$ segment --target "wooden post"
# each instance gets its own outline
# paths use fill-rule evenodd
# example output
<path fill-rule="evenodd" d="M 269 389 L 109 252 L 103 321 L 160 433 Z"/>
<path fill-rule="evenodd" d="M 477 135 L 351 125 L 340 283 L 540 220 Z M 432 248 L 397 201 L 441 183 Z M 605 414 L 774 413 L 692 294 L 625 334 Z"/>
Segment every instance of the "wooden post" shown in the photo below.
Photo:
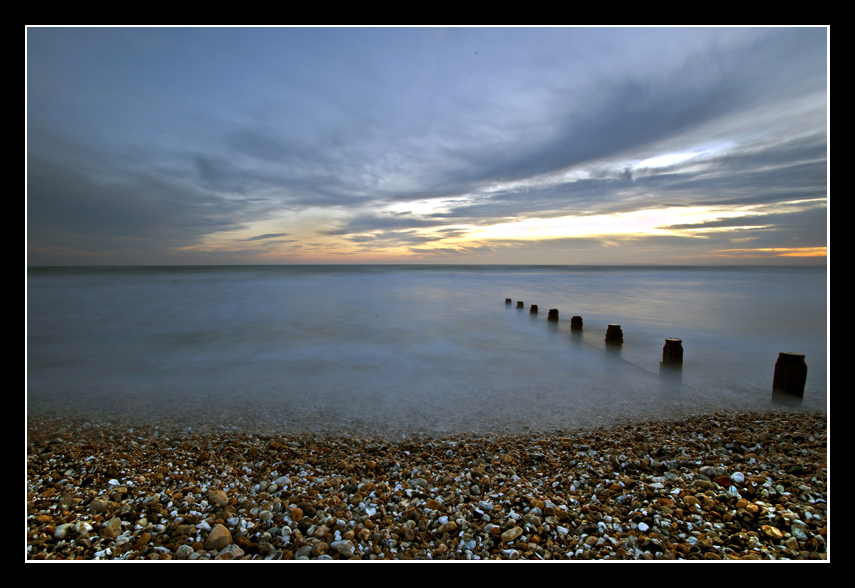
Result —
<path fill-rule="evenodd" d="M 522 301 L 518 301 L 517 304 L 517 308 L 524 308 L 524 302 Z"/>
<path fill-rule="evenodd" d="M 678 338 L 669 338 L 665 340 L 665 345 L 663 348 L 663 353 L 662 364 L 665 364 L 671 367 L 682 367 L 683 359 L 683 355 L 682 340 Z"/>
<path fill-rule="evenodd" d="M 531 305 L 530 309 L 530 313 L 533 314 L 537 314 L 538 312 L 538 306 L 536 305 Z"/>
<path fill-rule="evenodd" d="M 621 326 L 617 324 L 609 324 L 607 330 L 605 339 L 606 343 L 611 344 L 622 344 L 623 340 L 623 336 Z"/>
<path fill-rule="evenodd" d="M 677 338 L 667 338 L 663 350 L 663 354 L 659 373 L 661 377 L 673 382 L 679 383 L 682 379 L 682 369 L 683 355 L 682 340 Z"/>
<path fill-rule="evenodd" d="M 582 316 L 573 316 L 571 319 L 571 330 L 582 330 L 583 326 Z"/>
<path fill-rule="evenodd" d="M 558 309 L 550 309 L 548 313 L 548 320 L 553 321 L 558 321 Z"/>
<path fill-rule="evenodd" d="M 805 361 L 805 355 L 791 352 L 780 352 L 775 367 L 773 382 L 773 392 L 772 401 L 800 404 L 803 399 L 807 373 L 807 367 Z"/>

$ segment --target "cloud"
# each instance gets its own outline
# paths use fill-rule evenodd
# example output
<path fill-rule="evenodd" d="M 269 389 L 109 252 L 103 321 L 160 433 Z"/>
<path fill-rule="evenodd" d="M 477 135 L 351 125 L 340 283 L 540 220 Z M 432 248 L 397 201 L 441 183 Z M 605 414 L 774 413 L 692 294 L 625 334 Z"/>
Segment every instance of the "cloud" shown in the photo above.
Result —
<path fill-rule="evenodd" d="M 425 228 L 440 227 L 448 223 L 438 219 L 414 218 L 395 215 L 384 215 L 361 214 L 340 223 L 339 228 L 321 231 L 325 235 L 348 235 L 356 233 L 372 232 L 382 230 Z"/>
<path fill-rule="evenodd" d="M 397 246 L 427 256 L 418 245 L 462 237 L 473 228 L 526 219 L 604 215 L 667 207 L 752 207 L 825 197 L 827 190 L 827 30 L 823 28 L 770 29 L 581 29 L 326 30 L 155 30 L 146 35 L 122 30 L 36 30 L 28 42 L 28 243 L 32 251 L 148 251 L 152 263 L 181 248 L 213 243 L 219 233 L 242 231 L 247 257 L 285 243 L 324 248 L 346 242 L 367 249 Z M 815 217 L 767 210 L 764 222 L 778 238 L 804 229 L 807 241 L 819 236 Z M 447 254 L 466 255 L 467 248 L 455 244 Z M 707 223 L 695 228 L 724 229 L 733 225 Z M 674 164 L 651 164 L 671 153 Z M 267 233 L 273 219 L 284 232 Z M 471 255 L 499 250 L 472 248 Z"/>
<path fill-rule="evenodd" d="M 604 73 L 582 87 L 570 84 L 552 89 L 552 94 L 546 102 L 554 108 L 549 124 L 534 140 L 520 141 L 511 132 L 504 141 L 483 140 L 470 144 L 460 141 L 447 148 L 438 150 L 447 166 L 437 174 L 433 184 L 439 195 L 470 190 L 481 182 L 520 180 L 614 157 L 678 136 L 689 134 L 695 129 L 760 106 L 772 109 L 825 86 L 825 48 L 814 42 L 819 31 L 805 29 L 778 33 L 765 32 L 753 40 L 730 46 L 713 45 L 701 56 L 688 57 L 678 68 L 662 71 Z"/>
<path fill-rule="evenodd" d="M 244 239 L 240 239 L 243 241 L 255 241 L 273 239 L 277 237 L 281 237 L 289 235 L 288 233 L 273 233 L 269 234 L 258 235 Z M 282 242 L 280 239 L 276 242 Z"/>
<path fill-rule="evenodd" d="M 662 226 L 661 229 L 682 230 L 695 230 L 700 236 L 711 236 L 717 233 L 716 229 L 730 229 L 742 228 L 740 238 L 745 239 L 749 234 L 756 242 L 766 246 L 772 246 L 776 242 L 789 247 L 824 246 L 828 243 L 827 226 L 827 207 L 819 203 L 806 203 L 803 209 L 783 212 L 776 212 L 773 208 L 760 214 L 725 218 L 699 223 L 691 223 Z M 733 239 L 732 234 L 717 232 L 724 239 Z"/>
<path fill-rule="evenodd" d="M 203 236 L 212 232 L 238 229 L 244 226 L 234 206 L 220 198 L 185 186 L 178 186 L 154 177 L 127 178 L 123 183 L 98 182 L 80 173 L 31 154 L 28 160 L 28 195 L 27 202 L 28 244 L 35 248 L 65 247 L 90 252 L 117 250 L 146 250 L 153 252 L 167 247 L 178 248 L 194 244 Z"/>
<path fill-rule="evenodd" d="M 168 215 L 148 194 L 127 188 L 119 192 L 113 187 L 94 182 L 83 175 L 32 155 L 28 162 L 28 198 L 27 212 L 32 226 L 81 234 L 97 235 L 107 238 L 142 234 L 168 222 Z"/>

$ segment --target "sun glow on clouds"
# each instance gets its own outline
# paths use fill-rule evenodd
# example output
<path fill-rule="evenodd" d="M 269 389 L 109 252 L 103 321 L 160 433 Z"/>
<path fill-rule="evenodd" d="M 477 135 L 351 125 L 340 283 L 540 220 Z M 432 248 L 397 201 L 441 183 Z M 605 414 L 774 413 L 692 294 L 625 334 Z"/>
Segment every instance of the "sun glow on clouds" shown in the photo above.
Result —
<path fill-rule="evenodd" d="M 745 249 L 730 249 L 717 251 L 716 254 L 720 256 L 737 258 L 752 257 L 827 257 L 827 247 L 803 247 L 801 248 L 767 248 Z"/>
<path fill-rule="evenodd" d="M 666 227 L 673 225 L 698 224 L 733 217 L 757 214 L 740 210 L 723 211 L 704 207 L 671 207 L 605 215 L 571 216 L 544 219 L 536 218 L 474 229 L 470 235 L 471 239 L 492 239 L 537 240 L 574 237 L 623 236 L 695 236 L 698 229 L 671 229 Z M 732 230 L 739 227 L 727 227 L 716 230 Z"/>
<path fill-rule="evenodd" d="M 204 235 L 199 242 L 179 249 L 183 251 L 208 252 L 255 252 L 262 258 L 274 257 L 278 255 L 296 253 L 300 250 L 313 250 L 324 249 L 340 246 L 338 239 L 324 235 L 324 231 L 335 227 L 335 223 L 347 218 L 344 212 L 311 207 L 296 214 L 280 214 L 264 220 L 248 223 L 236 230 L 214 232 Z"/>
<path fill-rule="evenodd" d="M 443 199 L 429 199 L 416 201 L 398 202 L 386 205 L 382 211 L 388 214 L 401 215 L 428 215 L 449 212 L 453 205 L 461 205 L 470 201 L 472 197 L 464 195 L 464 196 L 441 198 Z"/>
<path fill-rule="evenodd" d="M 734 142 L 721 142 L 710 145 L 707 145 L 695 148 L 689 151 L 668 152 L 645 159 L 632 164 L 631 167 L 637 170 L 643 169 L 660 168 L 664 168 L 680 164 L 688 161 L 692 159 L 702 160 L 711 158 L 726 152 L 734 146 Z"/>
<path fill-rule="evenodd" d="M 677 154 L 666 154 L 646 159 L 636 164 L 635 168 L 645 168 L 666 167 L 680 163 L 693 158 L 697 156 L 697 154 L 691 153 L 681 153 Z"/>

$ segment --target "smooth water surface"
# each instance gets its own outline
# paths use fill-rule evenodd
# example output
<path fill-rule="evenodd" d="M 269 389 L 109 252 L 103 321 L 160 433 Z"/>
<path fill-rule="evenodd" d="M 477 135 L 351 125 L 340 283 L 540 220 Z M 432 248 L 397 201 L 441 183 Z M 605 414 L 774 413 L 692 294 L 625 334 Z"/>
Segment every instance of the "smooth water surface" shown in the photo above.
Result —
<path fill-rule="evenodd" d="M 729 409 L 768 409 L 774 368 L 779 351 L 805 353 L 808 372 L 803 408 L 825 411 L 827 403 L 827 273 L 825 268 L 592 267 L 580 266 L 235 266 L 229 267 L 89 268 L 29 268 L 27 287 L 27 396 L 29 414 L 62 414 L 156 424 L 273 429 L 281 432 L 433 434 L 563 429 Z M 684 359 L 681 383 L 658 375 L 665 338 L 683 339 Z M 609 323 L 621 324 L 625 341 L 620 348 L 605 347 L 604 336 Z M 584 318 L 582 333 L 569 330 L 573 314 Z M 560 310 L 557 324 L 546 320 L 551 307 Z M 537 316 L 529 313 L 531 303 L 540 306 Z"/>

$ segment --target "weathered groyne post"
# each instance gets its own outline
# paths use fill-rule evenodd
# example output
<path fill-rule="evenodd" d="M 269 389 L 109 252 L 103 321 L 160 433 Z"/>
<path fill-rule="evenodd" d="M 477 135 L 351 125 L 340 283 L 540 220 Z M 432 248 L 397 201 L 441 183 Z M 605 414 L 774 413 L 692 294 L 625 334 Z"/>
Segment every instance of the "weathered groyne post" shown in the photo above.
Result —
<path fill-rule="evenodd" d="M 664 341 L 662 364 L 671 367 L 682 368 L 683 358 L 683 353 L 682 340 L 678 338 L 669 338 Z"/>
<path fill-rule="evenodd" d="M 538 312 L 538 305 L 531 305 L 530 309 L 530 313 L 533 314 L 537 314 Z"/>
<path fill-rule="evenodd" d="M 609 324 L 607 330 L 605 338 L 605 343 L 610 344 L 619 345 L 623 343 L 623 335 L 620 324 Z"/>
<path fill-rule="evenodd" d="M 518 301 L 517 304 L 516 308 L 520 308 L 518 309 L 524 308 L 524 302 L 522 301 Z"/>
<path fill-rule="evenodd" d="M 682 373 L 683 353 L 682 340 L 678 338 L 667 338 L 664 343 L 662 360 L 660 363 L 660 376 L 680 381 Z"/>
<path fill-rule="evenodd" d="M 572 317 L 570 325 L 571 325 L 571 330 L 582 330 L 583 326 L 583 322 L 582 317 L 577 315 Z"/>
<path fill-rule="evenodd" d="M 558 309 L 550 309 L 548 312 L 548 320 L 551 321 L 558 321 L 559 319 L 558 313 Z"/>
<path fill-rule="evenodd" d="M 781 352 L 775 365 L 772 400 L 774 402 L 788 404 L 802 404 L 807 373 L 807 366 L 805 362 L 805 355 L 792 352 Z"/>
<path fill-rule="evenodd" d="M 505 304 L 512 304 L 512 299 L 510 298 L 506 298 L 505 300 Z"/>

